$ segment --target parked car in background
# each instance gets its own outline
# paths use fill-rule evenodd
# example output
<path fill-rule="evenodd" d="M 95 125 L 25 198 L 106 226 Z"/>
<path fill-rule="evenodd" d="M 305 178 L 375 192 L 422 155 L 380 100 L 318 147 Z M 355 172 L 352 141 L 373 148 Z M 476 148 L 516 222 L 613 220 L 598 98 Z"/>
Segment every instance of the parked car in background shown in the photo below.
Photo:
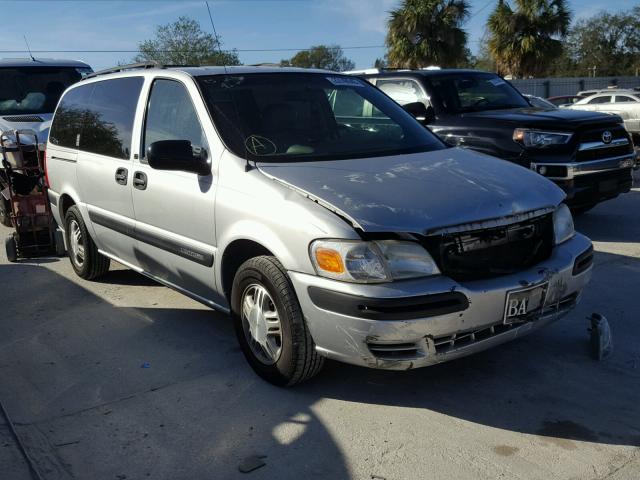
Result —
<path fill-rule="evenodd" d="M 558 108 L 557 106 L 545 99 L 540 97 L 528 94 L 522 94 L 528 101 L 531 106 L 545 110 L 554 110 Z"/>
<path fill-rule="evenodd" d="M 248 362 L 260 376 L 278 385 L 292 385 L 315 375 L 326 357 L 367 367 L 404 371 L 464 356 L 522 336 L 566 314 L 576 305 L 592 271 L 592 242 L 576 232 L 561 190 L 534 172 L 476 152 L 448 147 L 381 91 L 359 78 L 318 70 L 244 67 L 155 68 L 133 69 L 125 67 L 81 81 L 65 92 L 54 117 L 47 147 L 51 205 L 58 224 L 64 227 L 72 267 L 81 278 L 93 279 L 107 272 L 110 258 L 219 310 L 233 313 L 237 336 Z"/>
<path fill-rule="evenodd" d="M 568 108 L 576 110 L 592 111 L 618 115 L 623 119 L 625 127 L 628 131 L 636 135 L 640 135 L 640 92 L 636 92 L 632 90 L 618 90 L 614 91 L 608 91 L 596 94 L 581 100 Z"/>
<path fill-rule="evenodd" d="M 587 211 L 601 201 L 612 198 L 630 190 L 632 183 L 631 172 L 635 159 L 631 138 L 624 128 L 620 117 L 594 112 L 583 112 L 564 109 L 546 110 L 535 108 L 509 83 L 494 73 L 463 69 L 398 71 L 373 69 L 357 74 L 366 79 L 397 101 L 449 144 L 472 149 L 510 161 L 540 173 L 560 186 L 567 193 L 567 203 L 577 212 Z M 371 110 L 369 114 L 375 116 L 376 112 Z"/>
<path fill-rule="evenodd" d="M 52 116 L 61 95 L 68 86 L 80 80 L 82 76 L 92 72 L 91 66 L 79 61 L 50 59 L 0 59 L 0 134 L 16 130 L 32 130 L 36 132 L 38 140 L 42 147 L 46 142 Z M 0 193 L 0 223 L 10 226 L 8 198 Z M 24 136 L 22 140 L 33 142 L 33 136 Z M 0 165 L 0 175 L 4 175 L 1 163 Z"/>
<path fill-rule="evenodd" d="M 579 91 L 576 95 L 584 98 L 589 97 L 596 94 L 603 93 L 627 92 L 629 92 L 633 89 L 628 89 L 611 86 L 607 88 L 601 89 L 594 89 Z"/>
<path fill-rule="evenodd" d="M 547 98 L 547 102 L 548 101 L 558 107 L 565 107 L 571 105 L 584 98 L 586 98 L 576 95 L 565 95 L 563 96 L 555 96 Z"/>

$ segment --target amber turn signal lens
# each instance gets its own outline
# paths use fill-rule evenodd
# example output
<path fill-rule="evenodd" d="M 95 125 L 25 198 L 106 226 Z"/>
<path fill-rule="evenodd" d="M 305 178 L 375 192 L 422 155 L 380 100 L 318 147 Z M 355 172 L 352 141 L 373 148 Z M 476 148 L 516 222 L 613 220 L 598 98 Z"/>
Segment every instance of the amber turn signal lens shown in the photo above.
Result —
<path fill-rule="evenodd" d="M 339 274 L 345 271 L 343 262 L 340 253 L 335 250 L 326 248 L 317 248 L 315 251 L 316 260 L 318 267 L 325 271 Z"/>

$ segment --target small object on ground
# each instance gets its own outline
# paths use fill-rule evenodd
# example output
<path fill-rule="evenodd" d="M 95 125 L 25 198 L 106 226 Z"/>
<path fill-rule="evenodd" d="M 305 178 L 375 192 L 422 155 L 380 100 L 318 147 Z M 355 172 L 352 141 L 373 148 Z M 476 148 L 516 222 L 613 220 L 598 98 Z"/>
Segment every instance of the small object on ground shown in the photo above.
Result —
<path fill-rule="evenodd" d="M 238 468 L 241 473 L 248 473 L 262 467 L 266 465 L 265 460 L 264 462 L 265 455 L 253 455 L 246 458 L 239 464 Z"/>
<path fill-rule="evenodd" d="M 150 363 L 146 362 L 144 362 L 141 366 L 141 368 L 149 368 L 151 367 Z"/>
<path fill-rule="evenodd" d="M 600 361 L 605 359 L 611 355 L 613 350 L 613 347 L 611 331 L 608 321 L 602 314 L 594 313 L 588 318 L 592 324 L 590 329 L 591 336 L 590 340 L 591 344 L 591 354 L 593 358 Z"/>

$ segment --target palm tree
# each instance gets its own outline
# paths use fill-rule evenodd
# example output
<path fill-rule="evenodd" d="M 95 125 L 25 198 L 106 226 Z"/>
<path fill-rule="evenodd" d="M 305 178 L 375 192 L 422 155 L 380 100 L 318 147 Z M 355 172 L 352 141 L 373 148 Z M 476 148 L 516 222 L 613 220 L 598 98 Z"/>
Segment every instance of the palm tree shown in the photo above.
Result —
<path fill-rule="evenodd" d="M 562 40 L 568 32 L 571 16 L 564 0 L 514 0 L 515 10 L 504 0 L 498 0 L 498 4 L 490 16 L 487 24 L 490 36 L 488 43 L 488 50 L 500 73 L 523 78 L 543 74 L 562 53 L 563 47 Z"/>
<path fill-rule="evenodd" d="M 468 54 L 466 46 L 467 34 L 461 27 L 469 14 L 469 3 L 465 0 L 403 0 L 401 5 L 396 9 L 390 12 L 386 42 L 388 48 L 387 57 L 390 67 L 414 68 L 425 67 L 429 65 L 438 65 L 448 67 L 455 67 L 466 63 Z"/>

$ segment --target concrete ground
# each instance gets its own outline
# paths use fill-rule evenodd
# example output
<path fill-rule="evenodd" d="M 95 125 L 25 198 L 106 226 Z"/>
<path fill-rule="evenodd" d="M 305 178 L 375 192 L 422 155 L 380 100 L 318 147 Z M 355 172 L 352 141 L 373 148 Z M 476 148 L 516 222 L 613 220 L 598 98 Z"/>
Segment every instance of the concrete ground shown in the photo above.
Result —
<path fill-rule="evenodd" d="M 640 197 L 640 188 L 630 193 L 601 205 L 577 220 L 578 229 L 593 238 L 597 252 L 593 280 L 578 308 L 566 319 L 523 339 L 453 363 L 407 372 L 374 371 L 330 362 L 315 380 L 292 389 L 280 389 L 263 382 L 249 369 L 238 347 L 229 319 L 118 265 L 100 282 L 85 282 L 75 276 L 67 259 L 52 258 L 9 264 L 0 252 L 0 397 L 41 477 L 47 479 L 300 479 L 613 479 L 640 479 Z M 613 332 L 615 355 L 598 363 L 588 355 L 587 315 L 599 311 L 609 319 Z M 32 478 L 6 422 L 0 418 L 0 479 L 11 480 Z M 264 456 L 265 466 L 248 474 L 239 473 L 238 466 L 251 455 Z"/>

